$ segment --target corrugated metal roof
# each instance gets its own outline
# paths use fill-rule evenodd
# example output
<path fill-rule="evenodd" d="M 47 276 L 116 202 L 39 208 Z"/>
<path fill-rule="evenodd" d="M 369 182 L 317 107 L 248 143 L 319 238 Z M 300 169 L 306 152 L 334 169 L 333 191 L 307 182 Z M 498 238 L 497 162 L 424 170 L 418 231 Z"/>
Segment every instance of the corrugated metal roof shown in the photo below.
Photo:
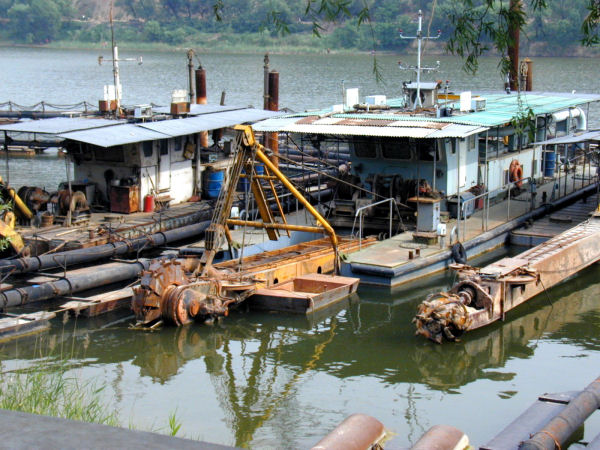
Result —
<path fill-rule="evenodd" d="M 90 129 L 118 125 L 124 122 L 120 120 L 114 120 L 95 118 L 60 118 L 55 118 L 26 121 L 5 125 L 0 125 L 0 131 L 15 132 L 21 132 L 45 134 L 59 134 L 74 131 Z"/>
<path fill-rule="evenodd" d="M 173 137 L 187 135 L 205 131 L 228 127 L 243 123 L 252 122 L 270 117 L 282 115 L 278 112 L 246 108 L 241 110 L 226 111 L 187 118 L 142 123 L 136 124 L 140 127 L 159 132 Z"/>
<path fill-rule="evenodd" d="M 236 110 L 247 109 L 247 106 L 239 106 L 232 105 L 228 106 L 207 104 L 190 104 L 190 110 L 189 115 L 193 115 L 212 114 L 212 113 L 230 111 Z M 162 114 L 170 114 L 170 104 L 169 106 L 159 107 L 152 108 L 154 112 Z"/>
<path fill-rule="evenodd" d="M 110 147 L 120 145 L 159 139 L 164 139 L 169 137 L 168 135 L 154 131 L 132 124 L 125 124 L 97 129 L 91 129 L 62 134 L 59 136 L 67 139 L 90 144 L 102 147 Z"/>
<path fill-rule="evenodd" d="M 406 127 L 392 126 L 358 126 L 336 125 L 321 125 L 291 124 L 278 131 L 298 133 L 323 134 L 345 136 L 403 137 L 426 138 L 437 138 L 454 137 L 463 138 L 489 129 L 485 127 L 452 124 L 446 126 L 441 129 L 435 128 L 415 126 Z"/>
<path fill-rule="evenodd" d="M 537 145 L 547 145 L 564 144 L 579 143 L 589 141 L 600 141 L 600 130 L 595 130 L 583 133 L 577 134 L 573 134 L 534 143 Z"/>
<path fill-rule="evenodd" d="M 276 132 L 294 123 L 298 120 L 298 117 L 286 117 L 282 118 L 273 118 L 258 122 L 252 125 L 253 130 L 261 132 Z"/>
<path fill-rule="evenodd" d="M 600 101 L 600 95 L 592 94 L 546 93 L 535 93 L 527 92 L 519 95 L 502 93 L 480 94 L 478 95 L 486 99 L 486 108 L 482 111 L 463 113 L 458 112 L 459 103 L 451 103 L 447 106 L 454 106 L 454 115 L 447 117 L 437 117 L 417 114 L 393 109 L 376 113 L 362 113 L 356 112 L 348 113 L 328 114 L 326 118 L 320 118 L 323 112 L 296 114 L 295 117 L 304 124 L 311 122 L 308 117 L 312 116 L 319 120 L 334 123 L 336 119 L 347 119 L 368 121 L 381 120 L 381 126 L 388 126 L 385 121 L 407 122 L 412 126 L 422 126 L 417 123 L 449 123 L 472 126 L 485 127 L 496 127 L 508 123 L 520 114 L 526 114 L 529 108 L 537 115 L 550 114 L 595 101 Z M 304 133 L 321 133 L 323 128 L 317 129 L 317 123 L 302 128 Z M 398 107 L 403 103 L 401 99 L 392 99 L 387 102 L 390 107 Z M 267 121 L 260 126 L 272 128 L 277 124 L 275 122 Z M 333 131 L 328 129 L 327 134 L 341 134 Z M 280 122 L 282 127 L 289 128 L 289 125 Z M 360 130 L 365 131 L 363 126 L 358 124 Z M 361 131 L 355 133 L 360 136 Z M 280 129 L 277 131 L 289 131 Z M 343 126 L 341 122 L 338 126 Z"/>

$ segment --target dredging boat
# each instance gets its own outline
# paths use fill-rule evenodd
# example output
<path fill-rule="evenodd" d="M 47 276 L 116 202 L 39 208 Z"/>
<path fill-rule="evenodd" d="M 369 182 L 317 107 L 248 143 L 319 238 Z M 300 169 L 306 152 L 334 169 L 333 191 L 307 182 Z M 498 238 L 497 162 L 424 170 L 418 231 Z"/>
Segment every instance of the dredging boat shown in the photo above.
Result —
<path fill-rule="evenodd" d="M 421 67 L 419 58 L 418 66 L 400 68 L 414 70 L 418 81 L 406 81 L 395 99 L 376 94 L 360 98 L 358 89 L 346 89 L 344 103 L 327 108 L 259 122 L 252 127 L 257 131 L 285 133 L 298 143 L 302 152 L 329 154 L 341 150 L 349 152 L 349 163 L 341 165 L 337 175 L 329 178 L 335 194 L 328 206 L 328 217 L 333 226 L 351 229 L 360 237 L 366 232 L 375 232 L 385 239 L 346 258 L 341 265 L 342 275 L 359 277 L 362 283 L 392 287 L 447 269 L 449 265 L 504 245 L 511 230 L 546 213 L 594 192 L 597 185 L 597 161 L 594 140 L 557 147 L 551 139 L 585 133 L 590 103 L 600 101 L 599 95 L 524 91 L 470 92 L 452 93 L 448 82 L 422 82 L 421 71 L 437 69 Z M 522 86 L 532 89 L 532 61 L 521 61 Z"/>
<path fill-rule="evenodd" d="M 229 309 L 245 301 L 256 302 L 264 309 L 305 313 L 310 313 L 336 302 L 356 291 L 359 279 L 338 276 L 339 251 L 352 252 L 364 245 L 368 246 L 373 240 L 340 239 L 329 224 L 276 167 L 266 154 L 268 150 L 256 141 L 251 126 L 237 126 L 236 144 L 233 150 L 234 159 L 227 171 L 224 186 L 220 193 L 211 224 L 206 231 L 205 250 L 201 257 L 190 257 L 183 259 L 161 259 L 153 263 L 148 271 L 143 272 L 140 285 L 134 289 L 132 307 L 139 325 L 154 325 L 163 321 L 177 325 L 183 325 L 193 320 L 211 321 L 220 316 L 227 316 Z M 271 240 L 277 240 L 280 232 L 298 231 L 321 232 L 328 236 L 329 245 L 321 239 L 237 260 L 231 260 L 213 265 L 215 255 L 226 240 L 231 248 L 232 240 L 230 226 L 263 228 Z M 317 221 L 318 227 L 288 223 L 275 194 L 276 208 L 271 208 L 266 201 L 265 187 L 275 191 L 274 180 L 279 180 Z M 236 186 L 243 173 L 249 181 L 262 221 L 250 221 L 229 218 Z M 261 174 L 257 172 L 255 160 L 264 165 Z"/>
<path fill-rule="evenodd" d="M 479 328 L 504 319 L 507 312 L 596 262 L 600 259 L 600 213 L 596 212 L 590 219 L 516 256 L 503 258 L 483 268 L 476 268 L 465 265 L 452 265 L 458 276 L 458 281 L 449 291 L 432 294 L 420 305 L 415 318 L 417 333 L 440 344 L 444 338 L 452 342 L 465 332 Z"/>

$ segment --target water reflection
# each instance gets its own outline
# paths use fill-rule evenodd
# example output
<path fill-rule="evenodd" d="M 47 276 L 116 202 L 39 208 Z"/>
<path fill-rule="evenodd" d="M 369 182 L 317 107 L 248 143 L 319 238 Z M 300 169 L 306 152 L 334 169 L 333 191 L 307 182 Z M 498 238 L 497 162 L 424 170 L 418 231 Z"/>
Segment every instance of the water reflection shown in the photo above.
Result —
<path fill-rule="evenodd" d="M 109 381 L 120 393 L 123 376 L 123 362 L 139 368 L 139 375 L 168 390 L 186 390 L 193 387 L 169 383 L 187 370 L 186 366 L 195 361 L 203 362 L 205 372 L 197 377 L 210 384 L 236 445 L 243 446 L 254 442 L 258 431 L 270 420 L 286 421 L 297 414 L 295 403 L 302 394 L 299 387 L 311 374 L 322 373 L 339 379 L 374 380 L 383 385 L 406 385 L 404 417 L 415 433 L 421 428 L 418 405 L 427 389 L 452 394 L 475 380 L 507 381 L 515 377 L 514 373 L 503 370 L 510 359 L 527 359 L 534 356 L 539 340 L 556 340 L 577 346 L 586 351 L 600 350 L 600 310 L 597 298 L 598 267 L 592 267 L 578 277 L 550 291 L 548 297 L 541 297 L 508 315 L 508 321 L 468 334 L 457 344 L 436 345 L 415 336 L 411 318 L 424 293 L 424 287 L 400 295 L 364 288 L 359 295 L 309 318 L 239 311 L 212 327 L 194 325 L 177 328 L 167 328 L 156 333 L 146 333 L 128 329 L 118 316 L 78 324 L 56 325 L 46 336 L 1 344 L 0 349 L 4 361 L 38 359 L 42 340 L 53 340 L 53 349 L 73 347 L 73 360 L 80 366 L 101 367 L 116 363 L 115 379 Z M 450 283 L 452 279 L 442 278 L 426 289 L 438 289 Z M 361 395 L 369 395 L 368 387 L 362 387 Z M 515 392 L 505 391 L 504 398 L 510 398 Z"/>

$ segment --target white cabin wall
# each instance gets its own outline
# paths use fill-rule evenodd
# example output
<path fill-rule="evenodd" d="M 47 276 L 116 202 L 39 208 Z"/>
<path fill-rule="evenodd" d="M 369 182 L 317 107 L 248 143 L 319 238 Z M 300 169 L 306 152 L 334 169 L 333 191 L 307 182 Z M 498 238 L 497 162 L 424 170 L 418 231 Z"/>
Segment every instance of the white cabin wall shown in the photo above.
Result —
<path fill-rule="evenodd" d="M 183 160 L 183 161 L 171 163 L 171 171 L 172 181 L 170 193 L 173 204 L 187 201 L 193 194 L 194 187 L 192 163 L 192 160 Z"/>
<path fill-rule="evenodd" d="M 527 178 L 532 176 L 537 179 L 541 176 L 541 169 L 542 149 L 540 145 L 535 147 L 523 150 L 519 152 L 512 152 L 502 155 L 498 158 L 493 158 L 488 161 L 489 172 L 487 188 L 490 192 L 501 188 L 505 185 L 508 178 L 505 173 L 509 168 L 512 161 L 517 159 L 523 168 L 523 178 Z"/>
<path fill-rule="evenodd" d="M 468 138 L 464 139 L 456 138 L 446 140 L 446 151 L 447 171 L 445 191 L 447 195 L 455 195 L 457 191 L 459 155 L 464 162 L 464 171 L 461 175 L 460 192 L 464 192 L 477 184 L 478 178 L 478 153 L 477 146 L 470 145 L 473 141 Z M 452 153 L 452 141 L 453 139 L 456 151 Z M 475 135 L 475 143 L 477 142 Z M 439 189 L 443 189 L 440 185 Z"/>

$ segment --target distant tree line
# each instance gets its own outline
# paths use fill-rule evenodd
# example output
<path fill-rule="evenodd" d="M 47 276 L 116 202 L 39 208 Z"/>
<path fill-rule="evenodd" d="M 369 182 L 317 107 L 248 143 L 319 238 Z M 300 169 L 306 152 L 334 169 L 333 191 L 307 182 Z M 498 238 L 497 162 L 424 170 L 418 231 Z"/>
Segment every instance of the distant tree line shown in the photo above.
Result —
<path fill-rule="evenodd" d="M 115 29 L 119 41 L 162 43 L 174 45 L 196 44 L 206 38 L 207 34 L 231 36 L 255 33 L 272 39 L 283 33 L 289 37 L 319 33 L 323 38 L 318 45 L 330 48 L 353 48 L 363 50 L 402 50 L 409 42 L 400 38 L 399 29 L 405 30 L 405 34 L 413 35 L 416 28 L 414 21 L 418 8 L 423 10 L 425 31 L 433 35 L 442 30 L 442 40 L 447 39 L 455 25 L 448 19 L 462 2 L 458 0 L 440 0 L 436 2 L 421 0 L 349 0 L 340 1 L 273 0 L 115 0 Z M 62 40 L 89 42 L 102 42 L 110 39 L 108 17 L 96 17 L 97 4 L 109 0 L 0 0 L 0 35 L 3 39 L 34 44 Z M 522 40 L 524 45 L 542 44 L 548 50 L 563 51 L 570 44 L 576 45 L 581 38 L 580 31 L 589 0 L 547 0 L 545 9 L 528 13 Z M 337 14 L 329 8 L 343 7 L 343 14 Z M 363 17 L 366 4 L 369 9 L 369 17 Z M 339 20 L 334 23 L 327 20 L 334 16 Z"/>

